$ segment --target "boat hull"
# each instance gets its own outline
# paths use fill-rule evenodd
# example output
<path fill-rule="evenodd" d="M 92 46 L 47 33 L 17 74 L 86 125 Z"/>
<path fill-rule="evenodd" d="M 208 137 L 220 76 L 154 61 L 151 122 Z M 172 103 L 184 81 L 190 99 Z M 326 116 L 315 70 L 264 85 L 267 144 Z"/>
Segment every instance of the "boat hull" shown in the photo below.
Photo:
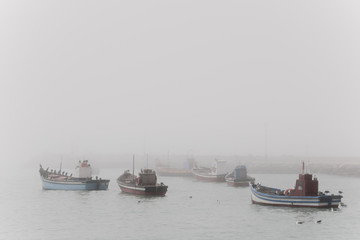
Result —
<path fill-rule="evenodd" d="M 277 195 L 267 194 L 260 192 L 255 189 L 254 185 L 250 184 L 251 193 L 251 197 L 252 203 L 256 204 L 267 205 L 277 206 L 298 207 L 302 207 L 325 208 L 337 208 L 341 201 L 341 196 L 337 195 L 337 196 L 330 195 L 318 196 L 283 196 Z"/>
<path fill-rule="evenodd" d="M 42 186 L 44 190 L 108 190 L 109 180 L 98 180 L 78 181 L 58 181 L 46 179 L 42 178 Z"/>
<path fill-rule="evenodd" d="M 225 178 L 226 174 L 222 174 L 214 175 L 209 174 L 196 171 L 193 171 L 193 174 L 195 178 L 202 181 L 213 182 L 225 182 Z"/>
<path fill-rule="evenodd" d="M 228 186 L 239 187 L 246 187 L 250 185 L 251 183 L 252 182 L 247 180 L 243 181 L 237 181 L 226 179 L 226 182 Z"/>
<path fill-rule="evenodd" d="M 139 195 L 156 196 L 165 196 L 168 186 L 164 185 L 158 184 L 154 186 L 142 186 L 130 184 L 126 184 L 119 181 L 118 180 L 118 184 L 122 192 Z"/>

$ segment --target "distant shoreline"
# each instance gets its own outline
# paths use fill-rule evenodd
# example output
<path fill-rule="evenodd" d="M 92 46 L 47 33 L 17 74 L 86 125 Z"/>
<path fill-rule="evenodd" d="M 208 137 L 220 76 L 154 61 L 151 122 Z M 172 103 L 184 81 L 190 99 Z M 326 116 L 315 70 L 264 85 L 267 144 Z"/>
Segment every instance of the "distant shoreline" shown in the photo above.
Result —
<path fill-rule="evenodd" d="M 305 161 L 305 168 L 310 172 L 316 174 L 330 174 L 335 175 L 360 177 L 360 157 L 313 157 L 291 156 L 273 156 L 266 158 L 263 156 L 257 156 L 251 155 L 245 156 L 233 155 L 229 156 L 211 155 L 201 155 L 189 157 L 188 155 L 172 155 L 148 154 L 148 160 L 145 154 L 135 154 L 135 168 L 142 168 L 147 167 L 154 168 L 160 164 L 171 167 L 183 168 L 190 158 L 194 159 L 198 165 L 210 167 L 215 159 L 226 160 L 228 170 L 232 170 L 236 165 L 246 165 L 249 173 L 290 174 L 298 174 L 301 170 L 301 162 Z M 98 169 L 105 168 L 124 168 L 128 169 L 132 168 L 132 155 L 128 154 L 116 155 L 96 154 L 92 154 L 84 157 L 90 161 L 93 167 Z M 40 163 L 47 167 L 54 168 L 59 166 L 61 159 L 64 168 L 73 169 L 79 159 L 72 155 L 58 154 L 48 154 L 40 156 L 33 157 L 19 166 L 30 167 L 37 167 Z"/>

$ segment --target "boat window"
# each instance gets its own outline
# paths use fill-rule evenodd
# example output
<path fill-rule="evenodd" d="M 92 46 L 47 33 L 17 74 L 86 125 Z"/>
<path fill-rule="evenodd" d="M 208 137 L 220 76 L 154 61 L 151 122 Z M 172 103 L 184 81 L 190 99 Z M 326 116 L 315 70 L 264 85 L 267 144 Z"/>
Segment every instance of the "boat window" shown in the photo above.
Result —
<path fill-rule="evenodd" d="M 299 181 L 298 190 L 302 190 L 302 183 L 300 182 Z"/>

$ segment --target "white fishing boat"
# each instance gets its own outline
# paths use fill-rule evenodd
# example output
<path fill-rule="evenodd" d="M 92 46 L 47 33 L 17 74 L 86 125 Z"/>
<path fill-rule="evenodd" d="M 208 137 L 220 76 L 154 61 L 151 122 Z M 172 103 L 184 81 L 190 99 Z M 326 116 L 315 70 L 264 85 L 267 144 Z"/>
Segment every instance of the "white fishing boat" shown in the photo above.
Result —
<path fill-rule="evenodd" d="M 213 165 L 211 168 L 195 167 L 192 171 L 193 174 L 195 178 L 202 181 L 217 182 L 225 182 L 225 177 L 228 173 L 226 170 L 225 165 L 226 167 L 226 162 L 224 161 L 215 160 Z"/>

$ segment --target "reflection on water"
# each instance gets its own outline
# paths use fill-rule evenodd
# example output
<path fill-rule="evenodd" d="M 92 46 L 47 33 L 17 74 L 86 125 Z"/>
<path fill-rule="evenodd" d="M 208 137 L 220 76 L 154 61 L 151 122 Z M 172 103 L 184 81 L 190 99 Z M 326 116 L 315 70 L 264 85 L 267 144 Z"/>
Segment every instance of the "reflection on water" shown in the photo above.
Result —
<path fill-rule="evenodd" d="M 306 238 L 325 239 L 352 239 L 360 233 L 357 224 L 360 220 L 358 199 L 360 194 L 355 187 L 360 183 L 360 179 L 324 175 L 318 176 L 320 183 L 319 189 L 333 191 L 342 190 L 344 195 L 343 201 L 348 205 L 334 212 L 329 209 L 319 209 L 276 207 L 257 205 L 251 203 L 249 188 L 236 188 L 227 186 L 226 183 L 214 183 L 200 182 L 191 178 L 159 177 L 159 180 L 170 186 L 165 197 L 138 196 L 122 193 L 116 183 L 116 178 L 122 173 L 124 169 L 102 169 L 101 175 L 111 180 L 108 191 L 52 191 L 42 190 L 38 173 L 35 169 L 21 172 L 17 178 L 10 176 L 1 176 L 0 209 L 0 239 L 71 239 L 138 239 L 142 238 L 151 239 L 214 239 L 225 238 L 264 239 L 301 239 Z M 294 186 L 297 175 L 279 175 L 253 174 L 257 181 L 265 185 L 283 188 L 288 188 Z"/>

